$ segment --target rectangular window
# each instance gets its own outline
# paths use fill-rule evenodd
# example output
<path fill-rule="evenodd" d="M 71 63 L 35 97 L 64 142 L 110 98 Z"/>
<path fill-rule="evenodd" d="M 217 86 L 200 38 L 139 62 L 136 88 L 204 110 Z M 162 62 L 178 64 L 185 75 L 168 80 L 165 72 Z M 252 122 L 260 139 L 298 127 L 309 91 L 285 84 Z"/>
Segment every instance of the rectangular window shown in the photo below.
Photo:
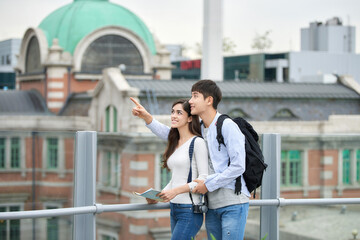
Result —
<path fill-rule="evenodd" d="M 289 155 L 290 181 L 290 185 L 300 185 L 301 181 L 301 162 L 300 151 L 289 151 Z"/>
<path fill-rule="evenodd" d="M 11 150 L 10 154 L 11 164 L 10 162 L 11 168 L 19 168 L 20 166 L 20 139 L 18 138 L 11 138 Z"/>
<path fill-rule="evenodd" d="M 301 152 L 298 150 L 292 150 L 288 151 L 282 151 L 281 156 L 281 184 L 285 186 L 297 186 L 301 185 L 301 178 L 302 180 L 301 171 Z"/>
<path fill-rule="evenodd" d="M 7 222 L 9 221 L 5 220 L 0 220 L 0 239 L 7 239 Z M 0 207 L 0 212 L 6 212 L 6 208 L 4 207 Z"/>
<path fill-rule="evenodd" d="M 114 120 L 113 125 L 114 125 L 113 132 L 117 132 L 117 111 L 115 107 L 113 107 L 113 122 Z"/>
<path fill-rule="evenodd" d="M 106 132 L 110 132 L 110 106 L 106 108 L 105 121 L 105 130 Z"/>
<path fill-rule="evenodd" d="M 20 220 L 18 219 L 14 220 L 1 220 L 0 223 L 0 239 L 9 240 L 20 240 Z M 16 211 L 20 211 L 20 207 L 18 206 L 12 206 L 8 207 L 0 207 L 0 212 L 4 212 L 11 211 L 9 212 Z"/>
<path fill-rule="evenodd" d="M 356 178 L 357 182 L 359 182 L 360 184 L 360 148 L 358 151 L 357 149 L 356 160 L 356 170 L 357 168 L 356 174 Z"/>
<path fill-rule="evenodd" d="M 11 65 L 11 59 L 10 55 L 7 55 L 6 58 L 6 63 L 7 65 Z"/>
<path fill-rule="evenodd" d="M 171 179 L 171 173 L 168 169 L 164 168 L 161 167 L 162 166 L 163 156 L 164 155 L 160 155 L 160 170 L 161 179 L 160 186 L 162 190 L 170 181 Z"/>
<path fill-rule="evenodd" d="M 119 155 L 117 152 L 115 155 L 115 174 L 114 172 L 115 178 L 115 187 L 119 187 L 120 170 L 120 164 Z"/>
<path fill-rule="evenodd" d="M 106 160 L 107 164 L 107 171 L 108 175 L 107 173 L 106 185 L 109 186 L 111 185 L 111 174 L 112 176 L 111 172 L 112 173 L 111 169 L 112 171 L 111 164 L 111 152 L 107 152 L 107 156 Z"/>
<path fill-rule="evenodd" d="M 47 218 L 47 239 L 56 240 L 58 240 L 59 236 L 59 226 L 58 217 L 51 217 Z M 57 207 L 47 207 L 47 209 L 57 209 Z"/>
<path fill-rule="evenodd" d="M 170 182 L 171 178 L 171 172 L 164 168 L 161 168 L 161 189 L 162 189 Z"/>
<path fill-rule="evenodd" d="M 342 154 L 343 160 L 342 167 L 343 165 L 343 184 L 350 184 L 350 171 L 351 173 L 350 164 L 351 160 L 350 159 L 350 151 L 349 149 L 345 149 Z"/>
<path fill-rule="evenodd" d="M 48 158 L 47 167 L 49 169 L 56 169 L 58 166 L 58 139 L 56 138 L 48 138 L 47 141 L 47 160 Z"/>
<path fill-rule="evenodd" d="M 287 155 L 286 157 L 287 153 L 285 151 L 281 151 L 281 183 L 282 185 L 286 185 L 286 179 L 287 181 L 286 174 L 286 169 L 287 171 L 286 163 L 287 165 L 286 161 Z"/>
<path fill-rule="evenodd" d="M 104 240 L 116 240 L 114 237 L 106 235 L 102 235 L 101 239 Z"/>
<path fill-rule="evenodd" d="M 16 219 L 14 220 L 10 220 L 10 239 L 13 240 L 20 240 L 20 219 Z M 17 206 L 11 206 L 10 208 L 10 212 L 17 211 L 18 211 L 21 209 Z"/>
<path fill-rule="evenodd" d="M 0 169 L 3 168 L 5 168 L 5 138 L 0 138 Z"/>
<path fill-rule="evenodd" d="M 111 155 L 112 155 L 110 151 L 105 151 L 104 153 L 104 157 L 102 163 L 102 182 L 103 186 L 110 186 L 111 182 L 111 176 L 112 172 L 111 163 Z"/>

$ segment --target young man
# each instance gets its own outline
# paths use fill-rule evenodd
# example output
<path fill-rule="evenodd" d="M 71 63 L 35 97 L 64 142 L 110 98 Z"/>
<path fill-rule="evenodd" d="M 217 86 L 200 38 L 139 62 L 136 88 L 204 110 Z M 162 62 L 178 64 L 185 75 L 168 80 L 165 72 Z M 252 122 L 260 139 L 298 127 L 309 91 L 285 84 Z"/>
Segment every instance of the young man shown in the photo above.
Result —
<path fill-rule="evenodd" d="M 197 181 L 199 185 L 192 191 L 198 193 L 204 193 L 208 192 L 209 206 L 209 210 L 206 215 L 206 227 L 209 239 L 211 239 L 211 233 L 217 240 L 222 239 L 237 239 L 242 240 L 244 236 L 246 221 L 248 213 L 250 193 L 247 188 L 243 177 L 241 177 L 241 192 L 238 196 L 235 192 L 235 179 L 245 171 L 245 138 L 236 124 L 230 119 L 225 119 L 222 128 L 222 134 L 224 138 L 225 145 L 219 146 L 216 138 L 217 134 L 216 125 L 218 117 L 222 114 L 217 112 L 218 103 L 221 101 L 222 95 L 220 88 L 212 80 L 200 80 L 192 86 L 192 96 L 189 101 L 191 108 L 191 114 L 199 116 L 203 120 L 202 129 L 202 135 L 207 143 L 210 158 L 209 165 L 209 175 L 205 181 Z"/>
<path fill-rule="evenodd" d="M 219 145 L 216 139 L 217 134 L 216 125 L 217 119 L 221 114 L 217 112 L 217 107 L 222 97 L 221 89 L 212 80 L 200 80 L 192 86 L 192 96 L 189 101 L 191 108 L 191 114 L 199 116 L 203 120 L 202 129 L 202 135 L 207 143 L 210 158 L 209 161 L 209 174 L 206 181 L 197 181 L 198 185 L 192 191 L 196 193 L 204 193 L 208 192 L 209 209 L 206 215 L 206 227 L 209 240 L 214 236 L 216 240 L 242 240 L 244 237 L 245 227 L 248 213 L 250 193 L 247 188 L 243 177 L 241 177 L 241 192 L 239 195 L 235 193 L 235 179 L 245 171 L 245 138 L 236 124 L 230 119 L 225 119 L 222 128 L 222 134 L 224 138 L 225 145 Z M 169 128 L 155 120 L 139 103 L 135 102 L 136 106 L 133 110 L 133 115 L 137 116 L 145 120 L 146 126 L 163 139 L 167 139 L 169 132 Z"/>

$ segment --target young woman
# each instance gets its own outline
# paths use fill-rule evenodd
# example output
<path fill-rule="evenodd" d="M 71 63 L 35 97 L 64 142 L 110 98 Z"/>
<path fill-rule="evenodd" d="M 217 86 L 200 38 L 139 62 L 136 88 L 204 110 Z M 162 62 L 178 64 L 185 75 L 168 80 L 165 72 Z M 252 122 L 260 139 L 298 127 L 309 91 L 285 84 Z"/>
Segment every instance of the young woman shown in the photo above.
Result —
<path fill-rule="evenodd" d="M 172 173 L 172 177 L 170 181 L 162 191 L 159 196 L 167 202 L 170 201 L 171 213 L 171 222 L 172 240 L 178 239 L 185 240 L 194 238 L 201 226 L 203 221 L 203 214 L 193 212 L 191 199 L 189 193 L 198 184 L 194 182 L 187 183 L 190 168 L 189 149 L 190 144 L 193 138 L 197 136 L 201 136 L 200 129 L 200 125 L 198 116 L 191 115 L 190 106 L 188 100 L 181 99 L 174 102 L 172 106 L 171 117 L 171 127 L 167 138 L 168 142 L 163 158 L 163 167 L 169 169 Z M 194 148 L 194 153 L 192 159 L 192 180 L 198 179 L 203 181 L 207 177 L 208 171 L 208 153 L 205 141 L 199 137 L 195 139 Z M 152 129 L 152 122 L 156 120 L 147 112 L 145 108 L 132 98 L 131 99 L 136 105 L 132 111 L 133 115 L 137 116 L 145 120 L 148 127 L 156 134 L 161 129 Z M 200 195 L 196 194 L 192 194 L 194 204 L 200 203 Z M 156 203 L 156 200 L 147 199 L 148 203 Z M 160 133 L 158 136 L 162 136 Z"/>

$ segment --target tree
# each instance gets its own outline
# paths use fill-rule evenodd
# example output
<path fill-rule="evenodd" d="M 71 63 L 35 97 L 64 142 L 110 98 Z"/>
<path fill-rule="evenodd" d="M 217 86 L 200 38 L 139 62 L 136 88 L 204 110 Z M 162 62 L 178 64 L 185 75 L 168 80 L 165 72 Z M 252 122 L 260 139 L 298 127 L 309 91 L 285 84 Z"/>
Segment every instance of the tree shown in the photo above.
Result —
<path fill-rule="evenodd" d="M 269 35 L 271 31 L 269 30 L 270 31 L 266 31 L 263 35 L 259 35 L 257 32 L 255 37 L 253 40 L 252 49 L 255 49 L 259 51 L 259 52 L 263 52 L 266 49 L 270 49 L 272 45 L 272 42 L 270 38 L 269 39 Z"/>
<path fill-rule="evenodd" d="M 223 38 L 222 47 L 223 54 L 224 53 L 234 53 L 235 51 L 236 45 L 230 38 L 227 37 Z M 195 51 L 200 57 L 202 54 L 202 44 L 197 42 L 195 46 Z"/>
<path fill-rule="evenodd" d="M 223 40 L 223 44 L 222 49 L 224 53 L 233 53 L 236 51 L 234 51 L 236 47 L 236 45 L 230 38 L 226 37 Z"/>

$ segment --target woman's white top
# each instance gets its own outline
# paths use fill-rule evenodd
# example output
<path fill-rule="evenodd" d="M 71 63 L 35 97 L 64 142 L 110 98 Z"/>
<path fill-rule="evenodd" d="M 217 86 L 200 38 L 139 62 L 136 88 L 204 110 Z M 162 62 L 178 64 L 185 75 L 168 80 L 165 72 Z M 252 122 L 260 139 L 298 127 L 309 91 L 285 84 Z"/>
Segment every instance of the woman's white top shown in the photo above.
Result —
<path fill-rule="evenodd" d="M 176 149 L 174 153 L 168 158 L 167 164 L 172 174 L 171 180 L 166 186 L 163 190 L 168 190 L 187 184 L 187 181 L 190 168 L 189 150 L 190 144 L 193 138 L 190 138 L 189 140 Z M 192 180 L 198 179 L 205 180 L 208 174 L 208 154 L 207 147 L 205 142 L 201 137 L 197 137 L 194 143 L 194 148 L 192 160 Z M 188 192 L 178 195 L 169 202 L 175 203 L 184 204 L 190 204 L 192 203 Z M 195 204 L 199 203 L 200 199 L 200 195 L 192 193 L 192 197 Z M 198 184 L 195 182 L 191 182 L 188 184 L 190 189 L 192 189 Z"/>

